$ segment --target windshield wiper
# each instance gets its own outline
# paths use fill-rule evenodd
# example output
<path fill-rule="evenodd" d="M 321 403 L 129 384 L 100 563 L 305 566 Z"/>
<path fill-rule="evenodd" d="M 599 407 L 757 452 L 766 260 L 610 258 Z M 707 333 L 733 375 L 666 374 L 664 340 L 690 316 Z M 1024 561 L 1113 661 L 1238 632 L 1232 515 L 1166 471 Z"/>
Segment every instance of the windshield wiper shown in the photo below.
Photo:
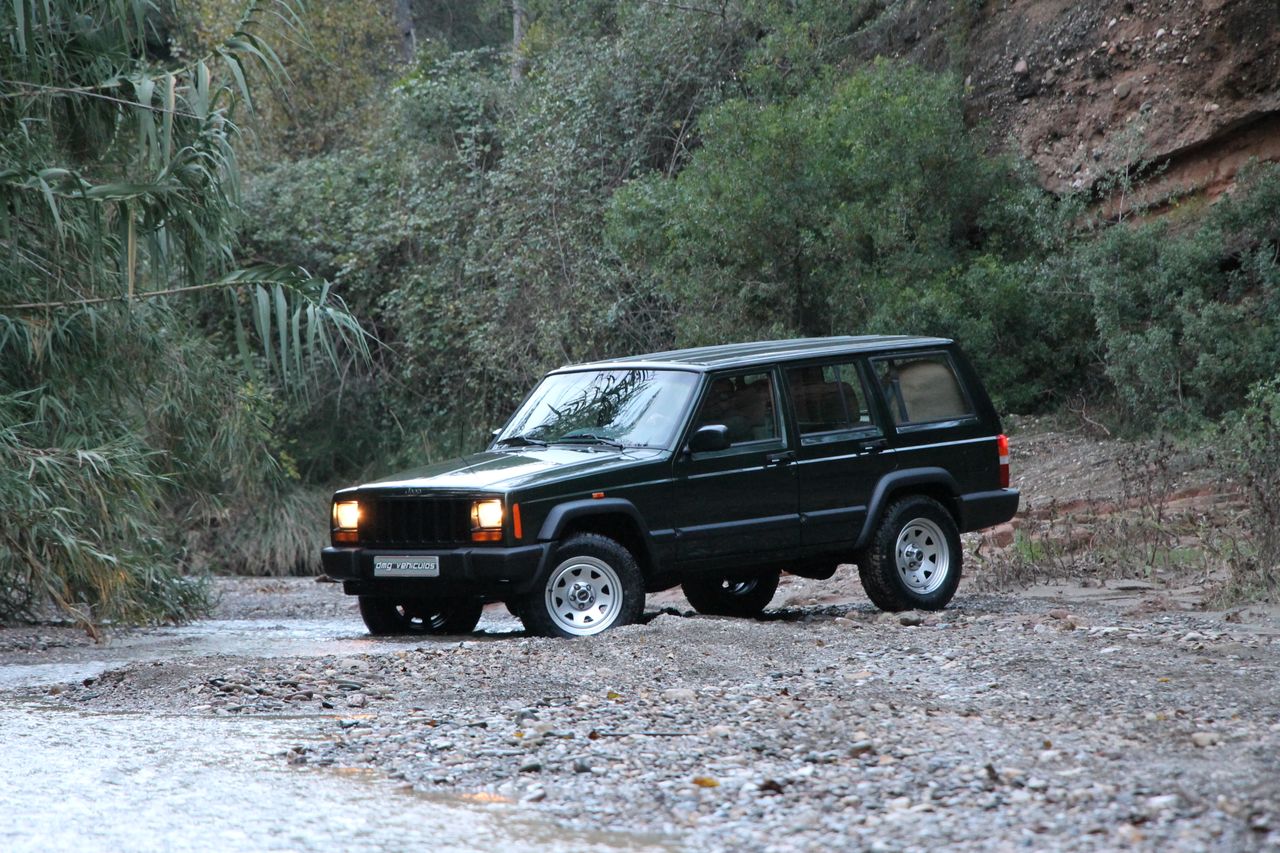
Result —
<path fill-rule="evenodd" d="M 589 433 L 577 433 L 568 435 L 562 436 L 554 443 L 580 443 L 601 444 L 613 447 L 617 449 L 626 449 L 627 445 L 619 441 L 600 435 Z"/>
<path fill-rule="evenodd" d="M 517 434 L 500 439 L 495 443 L 498 445 L 507 445 L 538 446 L 543 447 L 547 446 L 547 441 L 535 438 L 525 434 Z"/>

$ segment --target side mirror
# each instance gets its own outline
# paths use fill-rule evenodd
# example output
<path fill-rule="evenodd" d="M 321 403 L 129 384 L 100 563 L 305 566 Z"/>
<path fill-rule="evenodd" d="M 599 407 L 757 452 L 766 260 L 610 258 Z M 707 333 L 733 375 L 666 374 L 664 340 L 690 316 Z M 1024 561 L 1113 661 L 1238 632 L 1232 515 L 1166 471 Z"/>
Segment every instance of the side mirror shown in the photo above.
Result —
<path fill-rule="evenodd" d="M 493 428 L 490 432 L 487 440 L 481 450 L 482 451 L 487 450 L 493 443 L 501 432 L 501 428 Z"/>
<path fill-rule="evenodd" d="M 689 450 L 694 453 L 719 451 L 730 448 L 729 431 L 727 426 L 719 424 L 710 424 L 698 428 L 690 438 L 688 445 Z"/>

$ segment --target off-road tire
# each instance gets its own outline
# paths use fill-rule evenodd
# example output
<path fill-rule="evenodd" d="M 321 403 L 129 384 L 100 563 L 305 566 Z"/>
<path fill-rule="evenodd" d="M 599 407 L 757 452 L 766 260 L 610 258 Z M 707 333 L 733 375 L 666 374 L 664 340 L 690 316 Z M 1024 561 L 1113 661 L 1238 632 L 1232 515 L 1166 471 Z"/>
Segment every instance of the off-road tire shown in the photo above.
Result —
<path fill-rule="evenodd" d="M 441 600 L 419 599 L 404 600 L 376 595 L 360 595 L 358 599 L 361 616 L 371 634 L 379 636 L 414 634 L 431 634 L 446 635 L 471 633 L 478 623 L 483 609 L 483 602 L 478 599 L 449 599 Z"/>
<path fill-rule="evenodd" d="M 682 592 L 696 611 L 703 614 L 736 617 L 758 617 L 772 599 L 778 586 L 780 571 L 771 571 L 740 576 L 698 578 L 682 583 Z"/>
<path fill-rule="evenodd" d="M 551 570 L 539 588 L 516 604 L 516 609 L 527 630 L 535 635 L 565 638 L 591 636 L 612 628 L 634 622 L 643 612 L 645 595 L 643 579 L 635 558 L 623 545 L 608 537 L 592 533 L 572 534 L 557 546 L 551 558 Z"/>
<path fill-rule="evenodd" d="M 962 550 L 957 526 L 951 514 L 937 501 L 921 495 L 914 495 L 897 500 L 888 507 L 870 543 L 857 559 L 861 583 L 867 595 L 879 609 L 894 612 L 914 609 L 934 611 L 943 609 L 953 597 L 960 581 L 962 565 Z M 908 548 L 916 550 L 899 553 Z"/>

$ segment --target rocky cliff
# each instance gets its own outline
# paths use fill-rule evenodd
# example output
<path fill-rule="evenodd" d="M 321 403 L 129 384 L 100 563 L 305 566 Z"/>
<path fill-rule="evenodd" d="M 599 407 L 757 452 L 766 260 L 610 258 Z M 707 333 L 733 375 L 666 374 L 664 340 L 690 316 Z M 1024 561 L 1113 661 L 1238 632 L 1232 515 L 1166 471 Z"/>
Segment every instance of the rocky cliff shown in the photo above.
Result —
<path fill-rule="evenodd" d="M 1058 0 L 952 3 L 909 1 L 885 6 L 863 33 L 863 55 L 889 55 L 956 70 L 965 78 L 969 118 L 992 128 L 995 143 L 1013 147 L 1036 166 L 1044 185 L 1055 192 L 1089 188 L 1117 173 L 1136 175 L 1143 200 L 1158 203 L 1189 194 L 1215 196 L 1230 186 L 1238 170 L 1250 159 L 1280 161 L 1280 0 L 1128 0 L 1075 3 Z"/>

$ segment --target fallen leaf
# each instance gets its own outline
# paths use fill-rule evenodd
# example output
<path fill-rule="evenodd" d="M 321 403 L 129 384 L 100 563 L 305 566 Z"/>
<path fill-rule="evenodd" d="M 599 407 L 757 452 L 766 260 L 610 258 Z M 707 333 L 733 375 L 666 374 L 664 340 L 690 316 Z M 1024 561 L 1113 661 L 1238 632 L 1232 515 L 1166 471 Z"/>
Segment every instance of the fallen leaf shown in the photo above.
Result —
<path fill-rule="evenodd" d="M 706 788 L 712 788 L 717 787 L 721 784 L 716 779 L 706 776 L 695 776 L 692 780 L 693 784 L 699 787 Z"/>

